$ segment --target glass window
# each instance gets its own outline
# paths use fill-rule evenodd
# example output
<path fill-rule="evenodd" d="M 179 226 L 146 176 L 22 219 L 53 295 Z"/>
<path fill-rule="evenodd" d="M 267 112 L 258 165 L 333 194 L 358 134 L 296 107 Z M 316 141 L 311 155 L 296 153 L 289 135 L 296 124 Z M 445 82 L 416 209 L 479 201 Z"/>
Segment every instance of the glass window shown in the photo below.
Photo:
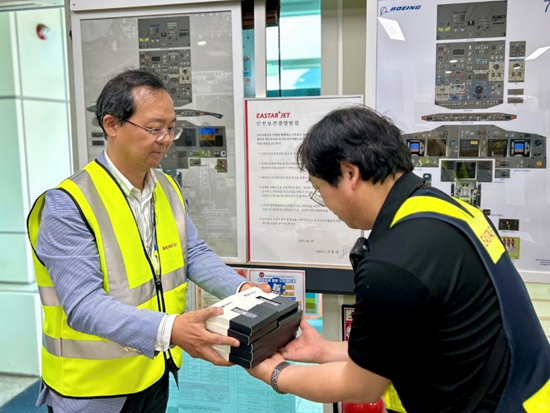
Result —
<path fill-rule="evenodd" d="M 320 1 L 282 0 L 278 27 L 268 27 L 266 35 L 267 72 L 267 84 L 268 96 L 311 96 L 320 95 L 321 79 L 321 26 Z"/>

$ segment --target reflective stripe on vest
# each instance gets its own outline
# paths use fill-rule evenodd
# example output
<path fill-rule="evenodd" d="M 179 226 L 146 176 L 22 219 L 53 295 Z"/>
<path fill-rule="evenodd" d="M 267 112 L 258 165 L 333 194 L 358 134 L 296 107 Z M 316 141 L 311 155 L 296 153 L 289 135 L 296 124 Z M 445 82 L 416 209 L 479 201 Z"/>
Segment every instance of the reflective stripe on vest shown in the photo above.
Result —
<path fill-rule="evenodd" d="M 184 263 L 185 265 L 184 278 L 187 273 L 187 238 L 185 229 L 186 225 L 185 212 L 183 208 L 175 207 L 184 204 L 184 203 L 179 190 L 172 181 L 169 181 L 165 174 L 156 170 L 154 172 L 157 179 L 164 191 L 172 207 L 172 211 L 173 217 L 176 222 L 179 232 L 180 241 L 184 254 Z"/>
<path fill-rule="evenodd" d="M 45 287 L 39 286 L 39 295 L 43 306 L 60 306 L 61 304 L 53 287 Z M 163 274 L 162 283 L 164 293 L 170 291 L 182 284 L 180 271 L 175 271 L 168 274 Z M 127 302 L 127 304 L 138 306 L 142 304 L 148 300 L 137 303 Z M 137 295 L 142 295 L 143 291 L 137 291 Z M 154 292 L 153 296 L 157 294 Z M 136 288 L 139 290 L 141 287 Z"/>
<path fill-rule="evenodd" d="M 85 359 L 94 360 L 116 359 L 119 358 L 136 356 L 136 352 L 122 347 L 118 344 L 110 341 L 89 341 L 77 340 L 55 339 L 43 334 L 43 346 L 51 354 L 62 355 L 66 358 L 82 358 L 82 355 L 85 354 Z"/>
<path fill-rule="evenodd" d="M 406 201 L 399 210 L 393 220 L 391 227 L 397 222 L 407 216 L 424 212 L 436 212 L 459 220 L 468 225 L 485 248 L 494 264 L 496 263 L 505 252 L 504 246 L 483 213 L 483 212 L 463 202 L 455 204 L 445 200 L 429 196 L 413 196 Z"/>

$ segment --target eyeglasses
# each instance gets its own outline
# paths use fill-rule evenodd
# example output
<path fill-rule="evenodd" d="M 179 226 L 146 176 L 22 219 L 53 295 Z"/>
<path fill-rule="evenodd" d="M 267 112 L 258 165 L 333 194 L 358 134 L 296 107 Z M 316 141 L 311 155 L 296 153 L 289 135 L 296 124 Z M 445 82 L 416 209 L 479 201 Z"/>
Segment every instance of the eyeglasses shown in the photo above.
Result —
<path fill-rule="evenodd" d="M 132 122 L 128 120 L 126 122 L 145 131 L 149 133 L 151 139 L 153 139 L 157 142 L 160 142 L 168 134 L 173 141 L 177 140 L 182 133 L 183 129 L 181 128 L 166 128 L 168 127 L 160 128 L 147 128 Z"/>
<path fill-rule="evenodd" d="M 313 191 L 309 193 L 309 196 L 313 201 L 322 206 L 326 206 L 321 194 L 320 193 L 318 188 Z"/>

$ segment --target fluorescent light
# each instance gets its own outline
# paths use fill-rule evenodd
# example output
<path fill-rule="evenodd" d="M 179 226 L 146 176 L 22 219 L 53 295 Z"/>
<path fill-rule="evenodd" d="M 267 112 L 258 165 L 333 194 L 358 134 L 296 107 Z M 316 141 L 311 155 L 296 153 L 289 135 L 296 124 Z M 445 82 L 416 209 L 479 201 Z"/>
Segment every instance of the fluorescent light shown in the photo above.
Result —
<path fill-rule="evenodd" d="M 380 22 L 386 31 L 391 40 L 396 40 L 405 41 L 405 38 L 401 29 L 398 22 L 394 20 L 378 17 L 379 22 Z"/>
<path fill-rule="evenodd" d="M 537 50 L 527 57 L 526 56 L 525 60 L 533 60 L 537 58 L 549 49 L 550 49 L 550 45 L 546 47 L 538 48 Z"/>
<path fill-rule="evenodd" d="M 197 43 L 198 46 L 203 46 L 207 44 L 208 43 L 204 40 L 202 40 L 198 42 Z"/>

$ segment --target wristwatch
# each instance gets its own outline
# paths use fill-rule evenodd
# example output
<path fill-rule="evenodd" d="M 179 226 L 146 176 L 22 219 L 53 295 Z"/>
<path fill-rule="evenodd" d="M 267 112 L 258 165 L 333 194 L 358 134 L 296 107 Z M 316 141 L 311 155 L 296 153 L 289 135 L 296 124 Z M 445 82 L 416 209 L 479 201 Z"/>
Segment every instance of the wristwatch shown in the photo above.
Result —
<path fill-rule="evenodd" d="M 288 361 L 284 361 L 280 363 L 274 368 L 274 369 L 271 376 L 271 385 L 274 391 L 280 394 L 287 394 L 279 390 L 277 383 L 278 379 L 278 378 L 282 370 L 287 367 L 291 365 Z"/>

